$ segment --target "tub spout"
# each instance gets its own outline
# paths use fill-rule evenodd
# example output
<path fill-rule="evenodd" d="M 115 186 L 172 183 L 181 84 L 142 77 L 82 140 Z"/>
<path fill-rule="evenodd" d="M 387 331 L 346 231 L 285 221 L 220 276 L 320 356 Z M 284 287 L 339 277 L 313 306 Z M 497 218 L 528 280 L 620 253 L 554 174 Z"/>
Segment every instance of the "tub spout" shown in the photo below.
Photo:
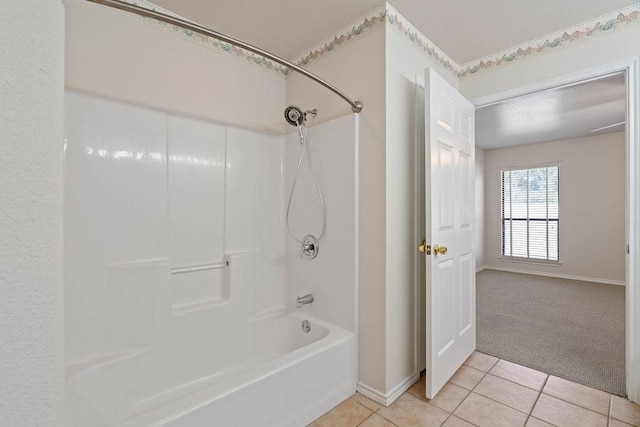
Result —
<path fill-rule="evenodd" d="M 300 297 L 298 297 L 296 301 L 296 305 L 299 309 L 300 308 L 304 305 L 311 303 L 315 300 L 312 294 L 307 294 L 307 295 Z"/>

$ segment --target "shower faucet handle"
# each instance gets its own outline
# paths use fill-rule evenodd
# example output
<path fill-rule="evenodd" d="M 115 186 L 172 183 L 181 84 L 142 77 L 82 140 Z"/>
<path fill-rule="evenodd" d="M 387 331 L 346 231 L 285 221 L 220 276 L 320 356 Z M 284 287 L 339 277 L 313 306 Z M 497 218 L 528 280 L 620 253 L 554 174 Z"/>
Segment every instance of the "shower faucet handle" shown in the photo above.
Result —
<path fill-rule="evenodd" d="M 315 250 L 315 244 L 313 243 L 308 243 L 306 242 L 302 244 L 301 252 L 301 256 L 306 255 L 308 256 L 309 255 Z"/>
<path fill-rule="evenodd" d="M 313 235 L 308 235 L 303 239 L 300 253 L 300 257 L 303 258 L 313 259 L 317 257 L 319 249 L 319 242 Z"/>

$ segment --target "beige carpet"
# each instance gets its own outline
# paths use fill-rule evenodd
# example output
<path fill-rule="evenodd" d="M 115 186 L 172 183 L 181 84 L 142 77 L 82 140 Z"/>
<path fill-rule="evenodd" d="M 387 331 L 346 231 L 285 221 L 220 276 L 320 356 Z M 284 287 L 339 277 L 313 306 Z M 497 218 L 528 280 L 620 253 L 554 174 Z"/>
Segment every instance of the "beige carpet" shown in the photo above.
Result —
<path fill-rule="evenodd" d="M 482 352 L 569 380 L 621 396 L 625 395 L 625 288 L 620 286 L 495 271 L 485 270 L 477 274 L 477 349 Z"/>

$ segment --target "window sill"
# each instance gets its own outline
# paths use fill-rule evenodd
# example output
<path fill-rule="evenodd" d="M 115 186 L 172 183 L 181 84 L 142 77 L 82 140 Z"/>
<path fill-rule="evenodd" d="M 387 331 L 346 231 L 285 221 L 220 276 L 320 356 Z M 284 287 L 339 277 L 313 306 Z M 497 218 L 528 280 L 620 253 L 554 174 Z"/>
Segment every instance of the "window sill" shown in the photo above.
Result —
<path fill-rule="evenodd" d="M 499 256 L 498 259 L 500 261 L 512 262 L 528 264 L 537 264 L 549 266 L 559 266 L 563 264 L 559 261 L 555 261 L 543 260 L 524 258 L 512 257 Z"/>

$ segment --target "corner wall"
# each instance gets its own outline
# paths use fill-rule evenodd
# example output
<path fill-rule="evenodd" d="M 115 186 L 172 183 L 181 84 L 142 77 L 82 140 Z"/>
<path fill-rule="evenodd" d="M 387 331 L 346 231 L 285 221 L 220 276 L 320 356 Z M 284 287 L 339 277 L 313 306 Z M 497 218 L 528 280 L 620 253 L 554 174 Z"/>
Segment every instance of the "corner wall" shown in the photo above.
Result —
<path fill-rule="evenodd" d="M 417 286 L 425 286 L 417 281 L 419 254 L 417 249 L 420 239 L 418 222 L 426 219 L 418 217 L 418 191 L 424 191 L 424 184 L 417 181 L 423 179 L 417 171 L 418 144 L 425 141 L 418 139 L 418 126 L 424 127 L 424 118 L 416 116 L 416 111 L 425 111 L 416 108 L 417 96 L 416 75 L 423 81 L 425 68 L 432 67 L 454 86 L 458 87 L 458 78 L 433 58 L 420 51 L 397 27 L 388 21 L 385 40 L 386 58 L 386 210 L 386 384 L 384 393 L 391 402 L 418 378 L 420 362 L 417 358 L 417 321 L 425 322 L 417 317 L 415 302 L 419 295 Z M 406 28 L 410 25 L 405 21 L 402 28 Z"/>
<path fill-rule="evenodd" d="M 418 191 L 416 155 L 417 151 L 417 128 L 422 122 L 416 115 L 416 75 L 423 76 L 425 68 L 433 67 L 453 85 L 458 86 L 458 77 L 446 67 L 447 59 L 436 47 L 437 59 L 423 47 L 432 45 L 389 5 L 368 14 L 362 25 L 359 21 L 343 30 L 349 35 L 333 38 L 313 49 L 319 55 L 308 55 L 316 59 L 304 65 L 306 69 L 326 79 L 352 97 L 365 103 L 360 118 L 360 213 L 359 348 L 360 390 L 379 401 L 390 403 L 418 377 L 416 316 L 417 280 Z M 287 76 L 287 103 L 320 110 L 317 121 L 324 121 L 350 113 L 350 107 L 326 89 L 292 72 Z M 353 33 L 352 28 L 365 28 L 362 32 Z M 386 17 L 379 25 L 381 13 Z M 350 42 L 341 44 L 345 38 Z"/>
<path fill-rule="evenodd" d="M 35 0 L 27 2 L 0 1 L 0 58 L 0 155 L 2 162 L 0 169 L 0 299 L 2 306 L 0 317 L 0 375 L 2 386 L 0 393 L 0 426 L 25 426 L 30 425 L 61 426 L 63 422 L 63 372 L 62 189 L 62 132 L 64 59 L 64 10 L 60 1 Z"/>
<path fill-rule="evenodd" d="M 625 279 L 625 143 L 624 132 L 486 151 L 486 253 L 485 264 L 490 267 L 522 270 L 623 284 Z M 498 258 L 501 250 L 500 205 L 500 167 L 527 166 L 559 160 L 559 251 L 560 265 L 510 261 Z"/>
<path fill-rule="evenodd" d="M 385 263 L 386 249 L 385 220 L 385 151 L 385 36 L 384 25 L 378 25 L 355 37 L 348 43 L 304 66 L 308 70 L 324 78 L 353 98 L 363 102 L 364 108 L 359 117 L 360 129 L 359 152 L 359 182 L 360 190 L 359 215 L 359 381 L 372 389 L 380 391 L 385 389 L 386 342 L 385 337 L 386 302 Z M 304 77 L 292 72 L 287 78 L 286 101 L 306 109 L 318 108 L 318 116 L 313 122 L 318 123 L 352 113 L 350 106 L 325 88 Z"/>

